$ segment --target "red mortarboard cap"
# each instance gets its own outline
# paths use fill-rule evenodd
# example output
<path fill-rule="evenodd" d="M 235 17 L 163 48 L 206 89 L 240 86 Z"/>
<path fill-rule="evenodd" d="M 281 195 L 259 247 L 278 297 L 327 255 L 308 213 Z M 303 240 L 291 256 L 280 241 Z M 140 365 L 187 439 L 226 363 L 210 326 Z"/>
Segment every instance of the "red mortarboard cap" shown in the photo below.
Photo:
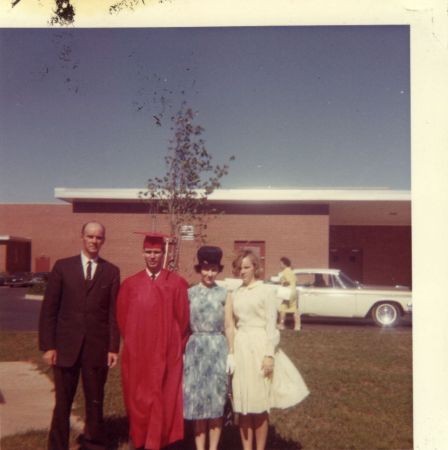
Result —
<path fill-rule="evenodd" d="M 160 233 L 154 232 L 144 232 L 136 231 L 135 234 L 141 234 L 145 236 L 143 244 L 143 248 L 159 248 L 164 251 L 165 245 L 165 239 L 168 239 L 173 237 L 171 236 Z"/>

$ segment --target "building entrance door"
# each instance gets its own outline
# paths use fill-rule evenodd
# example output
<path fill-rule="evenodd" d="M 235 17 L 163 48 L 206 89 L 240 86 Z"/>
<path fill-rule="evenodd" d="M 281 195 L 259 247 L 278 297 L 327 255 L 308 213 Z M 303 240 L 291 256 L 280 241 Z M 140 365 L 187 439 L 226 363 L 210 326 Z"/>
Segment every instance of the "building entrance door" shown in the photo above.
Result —
<path fill-rule="evenodd" d="M 253 252 L 260 260 L 260 266 L 262 274 L 262 278 L 264 278 L 265 270 L 265 241 L 235 241 L 234 246 L 235 254 L 242 250 L 249 250 Z"/>
<path fill-rule="evenodd" d="M 6 267 L 6 271 L 11 273 L 16 272 L 31 272 L 31 241 L 23 239 L 19 239 L 17 240 L 12 240 L 7 243 Z"/>
<path fill-rule="evenodd" d="M 356 248 L 331 248 L 330 251 L 330 267 L 341 270 L 354 280 L 362 282 L 363 280 L 363 253 L 362 249 Z"/>

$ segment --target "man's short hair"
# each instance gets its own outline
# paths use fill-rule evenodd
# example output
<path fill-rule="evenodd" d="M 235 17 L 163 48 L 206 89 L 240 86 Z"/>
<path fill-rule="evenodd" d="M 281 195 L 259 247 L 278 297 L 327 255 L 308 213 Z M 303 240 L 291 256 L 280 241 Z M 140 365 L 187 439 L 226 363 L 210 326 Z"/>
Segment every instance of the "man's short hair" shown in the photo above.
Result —
<path fill-rule="evenodd" d="M 81 232 L 81 236 L 83 236 L 85 232 L 86 227 L 91 224 L 96 224 L 100 226 L 102 228 L 104 236 L 105 236 L 106 232 L 105 226 L 101 223 L 97 221 L 91 221 L 84 223 L 82 226 Z"/>

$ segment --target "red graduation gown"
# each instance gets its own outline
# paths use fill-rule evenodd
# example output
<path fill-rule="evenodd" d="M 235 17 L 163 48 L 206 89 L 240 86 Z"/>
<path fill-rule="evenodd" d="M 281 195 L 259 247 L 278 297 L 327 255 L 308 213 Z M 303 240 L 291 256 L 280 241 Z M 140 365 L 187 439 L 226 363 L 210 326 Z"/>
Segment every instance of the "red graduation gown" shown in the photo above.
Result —
<path fill-rule="evenodd" d="M 174 272 L 163 270 L 154 282 L 145 270 L 126 279 L 120 289 L 117 301 L 117 320 L 123 340 L 122 365 L 122 379 L 124 399 L 130 423 L 130 435 L 134 446 L 157 450 L 183 438 L 183 411 L 182 388 L 183 353 L 188 336 L 189 324 L 189 307 L 186 281 Z"/>

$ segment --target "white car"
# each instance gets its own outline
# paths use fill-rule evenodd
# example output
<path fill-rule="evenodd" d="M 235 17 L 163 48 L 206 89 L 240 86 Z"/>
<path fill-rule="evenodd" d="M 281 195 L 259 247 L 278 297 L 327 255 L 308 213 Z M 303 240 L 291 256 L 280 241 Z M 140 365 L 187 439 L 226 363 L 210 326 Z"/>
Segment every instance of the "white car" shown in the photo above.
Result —
<path fill-rule="evenodd" d="M 297 281 L 297 288 L 299 296 L 299 310 L 301 315 L 314 316 L 348 318 L 371 318 L 380 327 L 391 327 L 397 325 L 402 317 L 410 315 L 412 311 L 412 301 L 410 289 L 404 286 L 375 286 L 365 285 L 353 280 L 338 269 L 294 269 Z M 279 284 L 279 276 L 270 278 L 271 283 Z"/>

